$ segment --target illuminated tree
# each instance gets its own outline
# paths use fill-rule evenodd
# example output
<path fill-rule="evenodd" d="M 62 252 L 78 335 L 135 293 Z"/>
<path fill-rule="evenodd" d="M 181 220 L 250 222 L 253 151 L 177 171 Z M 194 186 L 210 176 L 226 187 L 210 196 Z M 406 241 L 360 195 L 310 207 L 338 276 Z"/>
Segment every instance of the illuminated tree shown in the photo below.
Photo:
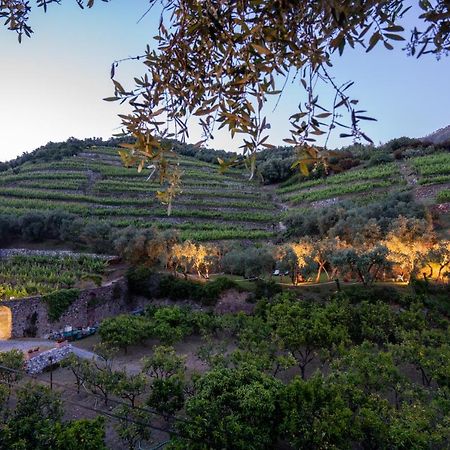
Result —
<path fill-rule="evenodd" d="M 436 279 L 441 281 L 444 277 L 448 276 L 444 270 L 450 266 L 450 241 L 443 240 L 438 242 L 431 248 L 429 252 L 425 257 L 427 264 L 430 269 L 430 277 L 434 276 L 433 275 L 433 269 L 432 264 L 437 264 L 439 268 L 438 273 Z"/>
<path fill-rule="evenodd" d="M 314 248 L 311 240 L 305 239 L 299 242 L 291 244 L 291 248 L 295 254 L 296 262 L 294 271 L 295 285 L 299 280 L 300 271 L 308 266 L 309 263 L 314 251 Z"/>
<path fill-rule="evenodd" d="M 191 241 L 184 241 L 186 242 L 173 245 L 171 249 L 171 253 L 169 265 L 170 265 L 175 273 L 180 267 L 186 279 L 189 273 L 195 271 L 199 277 L 209 278 L 209 272 L 214 262 L 217 252 L 213 246 L 206 246 L 199 244 L 192 243 Z"/>
<path fill-rule="evenodd" d="M 390 231 L 382 243 L 389 251 L 387 258 L 401 269 L 403 277 L 405 275 L 408 281 L 416 272 L 418 263 L 429 251 L 432 246 L 432 242 L 434 238 L 430 225 L 426 222 L 419 219 L 400 216 L 393 224 Z"/>
<path fill-rule="evenodd" d="M 282 273 L 287 272 L 289 273 L 291 280 L 294 285 L 298 283 L 298 259 L 296 254 L 291 245 L 287 244 L 276 249 L 276 254 L 277 266 L 281 271 Z"/>
<path fill-rule="evenodd" d="M 386 247 L 378 246 L 368 251 L 358 251 L 353 248 L 342 249 L 336 252 L 333 257 L 333 261 L 336 266 L 344 269 L 349 268 L 365 286 L 371 285 L 377 278 L 380 270 L 389 266 L 387 259 L 387 255 L 388 251 Z"/>

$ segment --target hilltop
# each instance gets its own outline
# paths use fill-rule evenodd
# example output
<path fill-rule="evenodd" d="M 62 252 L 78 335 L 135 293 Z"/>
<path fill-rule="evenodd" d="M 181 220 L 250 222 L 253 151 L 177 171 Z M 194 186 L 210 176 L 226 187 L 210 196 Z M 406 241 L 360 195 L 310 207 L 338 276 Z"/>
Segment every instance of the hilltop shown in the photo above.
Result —
<path fill-rule="evenodd" d="M 426 136 L 422 139 L 425 142 L 430 142 L 434 144 L 442 144 L 446 142 L 450 142 L 450 125 L 447 126 L 437 130 L 434 132 Z"/>

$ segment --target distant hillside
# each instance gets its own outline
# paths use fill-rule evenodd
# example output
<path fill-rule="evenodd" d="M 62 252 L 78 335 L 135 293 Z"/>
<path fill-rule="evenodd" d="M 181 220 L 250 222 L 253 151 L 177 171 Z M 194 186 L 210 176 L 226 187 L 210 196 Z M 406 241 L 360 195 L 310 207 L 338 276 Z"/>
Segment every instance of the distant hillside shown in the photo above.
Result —
<path fill-rule="evenodd" d="M 98 221 L 107 223 L 115 228 L 123 228 L 131 225 L 141 228 L 155 226 L 161 229 L 174 228 L 179 230 L 183 238 L 198 241 L 232 239 L 268 239 L 275 235 L 278 224 L 278 208 L 271 192 L 261 190 L 260 184 L 248 182 L 248 174 L 241 169 L 230 169 L 225 176 L 220 174 L 216 165 L 187 156 L 180 156 L 177 161 L 183 170 L 182 193 L 174 201 L 172 215 L 167 218 L 167 208 L 156 200 L 155 193 L 162 188 L 154 179 L 147 181 L 150 171 L 145 169 L 139 174 L 135 168 L 126 169 L 122 164 L 118 155 L 118 148 L 93 146 L 87 149 L 78 147 L 74 156 L 68 156 L 64 149 L 58 159 L 53 152 L 44 159 L 42 151 L 27 157 L 28 161 L 2 172 L 0 179 L 0 214 L 19 216 L 29 212 L 39 212 L 60 210 L 80 217 L 87 221 Z"/>
<path fill-rule="evenodd" d="M 182 179 L 182 193 L 174 200 L 172 216 L 167 217 L 167 208 L 156 200 L 155 193 L 162 188 L 155 180 L 148 180 L 149 170 L 138 173 L 136 168 L 124 168 L 118 155 L 117 141 L 107 146 L 100 140 L 69 141 L 65 143 L 49 144 L 6 164 L 0 178 L 0 223 L 2 214 L 17 219 L 29 213 L 45 213 L 49 211 L 62 211 L 82 220 L 86 224 L 106 224 L 115 231 L 131 225 L 140 228 L 178 229 L 182 238 L 198 241 L 251 240 L 281 240 L 289 224 L 290 217 L 297 216 L 303 221 L 318 215 L 341 214 L 337 209 L 342 205 L 346 210 L 382 203 L 392 196 L 406 194 L 420 203 L 430 206 L 439 214 L 448 212 L 450 199 L 450 154 L 448 145 L 428 145 L 419 140 L 402 137 L 391 141 L 379 147 L 354 145 L 330 153 L 328 168 L 323 165 L 310 166 L 311 172 L 307 177 L 291 167 L 295 157 L 292 147 L 283 147 L 262 152 L 258 155 L 258 168 L 262 177 L 249 183 L 247 172 L 242 168 L 232 168 L 224 176 L 218 172 L 217 157 L 230 157 L 230 153 L 180 144 L 175 145 L 175 151 L 180 155 L 177 159 L 184 173 Z M 304 232 L 310 235 L 314 227 Z"/>
<path fill-rule="evenodd" d="M 435 144 L 441 144 L 445 142 L 450 142 L 450 125 L 447 126 L 436 131 L 425 137 L 421 139 L 426 142 L 431 142 Z"/>

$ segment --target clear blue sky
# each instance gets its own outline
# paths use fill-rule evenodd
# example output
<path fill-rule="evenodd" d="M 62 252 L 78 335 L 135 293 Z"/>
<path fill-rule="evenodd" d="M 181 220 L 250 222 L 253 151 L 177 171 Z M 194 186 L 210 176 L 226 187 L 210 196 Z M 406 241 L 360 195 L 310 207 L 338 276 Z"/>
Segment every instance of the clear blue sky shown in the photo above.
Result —
<path fill-rule="evenodd" d="M 120 124 L 117 113 L 125 111 L 127 107 L 101 101 L 113 93 L 108 71 L 113 60 L 141 53 L 156 31 L 159 15 L 155 10 L 137 25 L 138 20 L 149 3 L 145 0 L 113 0 L 108 5 L 98 1 L 94 9 L 81 11 L 75 4 L 75 0 L 65 0 L 61 6 L 50 5 L 47 14 L 35 9 L 30 17 L 35 33 L 33 37 L 18 44 L 16 35 L 1 26 L 0 33 L 1 68 L 0 73 L 0 160 L 6 160 L 51 141 L 64 140 L 71 136 L 80 138 L 96 136 L 107 138 L 116 132 Z M 378 122 L 366 124 L 365 129 L 376 143 L 400 136 L 421 137 L 450 123 L 450 57 L 437 62 L 434 57 L 426 56 L 417 61 L 399 50 L 389 52 L 380 47 L 367 54 L 347 49 L 343 57 L 335 60 L 334 74 L 339 81 L 355 80 L 355 84 L 351 92 Z M 284 137 L 288 137 L 288 116 L 296 111 L 302 92 L 298 86 L 290 84 L 276 113 L 269 117 L 272 123 L 270 143 L 281 144 Z M 141 64 L 129 63 L 119 69 L 119 79 L 125 82 L 143 71 Z M 220 133 L 210 147 L 237 150 L 238 141 L 231 141 L 225 133 Z M 336 138 L 331 142 L 332 146 L 346 145 L 351 142 Z M 198 129 L 193 126 L 192 141 L 198 141 Z"/>

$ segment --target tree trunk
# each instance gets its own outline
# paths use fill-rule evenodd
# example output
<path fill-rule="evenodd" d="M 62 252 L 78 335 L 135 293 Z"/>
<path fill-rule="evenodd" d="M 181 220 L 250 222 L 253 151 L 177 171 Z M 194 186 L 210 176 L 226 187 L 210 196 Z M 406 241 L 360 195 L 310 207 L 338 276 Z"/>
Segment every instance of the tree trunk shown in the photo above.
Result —
<path fill-rule="evenodd" d="M 319 283 L 320 279 L 320 277 L 322 269 L 322 265 L 319 264 L 318 272 L 316 278 L 316 283 Z"/>
<path fill-rule="evenodd" d="M 306 367 L 303 363 L 301 366 L 300 364 L 301 376 L 304 381 L 306 378 Z"/>

